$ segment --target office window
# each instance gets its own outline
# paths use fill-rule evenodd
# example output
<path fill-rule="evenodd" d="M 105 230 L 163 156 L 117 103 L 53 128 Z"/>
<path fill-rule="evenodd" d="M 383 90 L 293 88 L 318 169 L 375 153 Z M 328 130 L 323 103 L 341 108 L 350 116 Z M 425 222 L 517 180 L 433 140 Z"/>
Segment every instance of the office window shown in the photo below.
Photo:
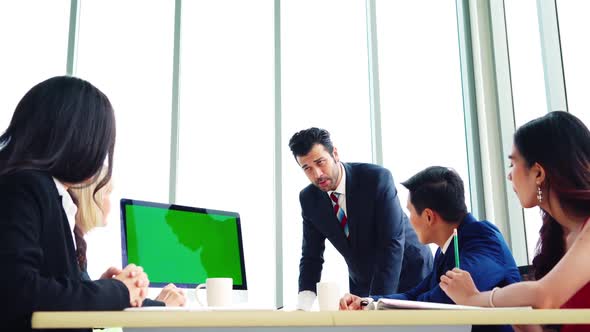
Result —
<path fill-rule="evenodd" d="M 111 197 L 113 209 L 108 219 L 108 226 L 91 232 L 88 237 L 88 255 L 90 276 L 97 278 L 109 266 L 121 265 L 119 203 L 121 197 L 162 202 L 168 202 L 172 62 L 174 15 L 174 2 L 161 0 L 147 2 L 139 0 L 126 1 L 106 0 L 84 0 L 80 10 L 80 20 L 77 76 L 89 80 L 108 96 L 115 110 L 117 125 L 117 139 L 113 173 L 114 188 Z"/>
<path fill-rule="evenodd" d="M 181 56 L 179 164 L 177 202 L 186 205 L 239 212 L 242 219 L 242 229 L 249 302 L 264 305 L 274 304 L 275 286 L 275 235 L 273 205 L 274 133 L 274 48 L 273 2 L 269 1 L 224 0 L 220 1 L 183 1 Z"/>
<path fill-rule="evenodd" d="M 590 98 L 588 95 L 588 88 L 590 85 L 590 64 L 587 59 L 590 59 L 590 50 L 587 46 L 588 31 L 590 31 L 590 22 L 587 17 L 587 13 L 590 12 L 590 2 L 584 1 L 568 1 L 558 0 L 557 5 L 558 18 L 565 80 L 569 112 L 577 116 L 588 126 L 590 126 Z"/>
<path fill-rule="evenodd" d="M 7 127 L 17 104 L 27 91 L 39 82 L 54 76 L 64 75 L 66 71 L 66 59 L 68 39 L 69 11 L 70 0 L 47 1 L 39 0 L 25 0 L 21 1 L 0 1 L 0 44 L 2 48 L 0 55 L 0 132 L 4 131 Z"/>
<path fill-rule="evenodd" d="M 536 0 L 525 0 L 523 1 L 505 1 L 505 7 L 506 23 L 509 51 L 515 122 L 516 128 L 535 118 L 545 115 L 547 111 L 547 100 L 546 96 L 538 18 Z M 538 208 L 524 210 L 527 247 L 530 263 L 534 257 L 535 247 L 539 237 L 538 232 L 542 224 Z M 509 161 L 506 159 L 507 168 Z"/>
<path fill-rule="evenodd" d="M 518 127 L 531 120 L 547 113 L 547 100 L 545 90 L 541 45 L 536 2 L 535 0 L 526 0 L 522 1 L 505 1 L 506 28 L 508 40 L 511 76 L 513 94 L 515 122 Z"/>
<path fill-rule="evenodd" d="M 454 168 L 465 182 L 466 206 L 470 207 L 469 184 L 465 135 L 456 11 L 455 1 L 425 0 L 406 2 L 378 1 L 376 2 L 379 61 L 384 165 L 392 171 L 398 192 L 401 205 L 405 209 L 407 201 L 407 190 L 399 184 L 426 167 L 436 165 Z"/>
<path fill-rule="evenodd" d="M 289 138 L 297 131 L 313 126 L 328 129 L 342 160 L 346 162 L 371 162 L 370 128 L 365 7 L 365 1 L 339 0 L 287 0 L 282 2 L 281 14 L 282 30 L 282 55 L 283 173 L 283 235 L 284 303 L 288 306 L 294 306 L 297 300 L 299 267 L 299 261 L 301 256 L 302 226 L 299 192 L 310 183 L 294 159 L 288 145 Z M 339 283 L 341 293 L 348 291 L 348 269 L 342 257 L 326 240 L 325 261 L 322 276 L 322 281 L 334 281 Z"/>

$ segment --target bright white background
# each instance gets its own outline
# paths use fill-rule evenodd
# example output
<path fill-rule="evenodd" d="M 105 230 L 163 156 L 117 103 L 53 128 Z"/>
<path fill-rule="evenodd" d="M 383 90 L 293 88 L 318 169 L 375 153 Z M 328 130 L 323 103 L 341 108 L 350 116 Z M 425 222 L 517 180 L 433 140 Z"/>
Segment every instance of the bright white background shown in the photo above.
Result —
<path fill-rule="evenodd" d="M 274 131 L 274 60 L 273 10 L 272 1 L 217 0 L 213 1 L 183 1 L 181 64 L 179 164 L 177 191 L 177 203 L 192 206 L 240 212 L 249 302 L 257 304 L 270 304 L 274 302 L 275 276 L 274 215 L 273 211 Z"/>
<path fill-rule="evenodd" d="M 33 85 L 53 76 L 64 75 L 66 70 L 66 56 L 68 40 L 69 12 L 70 0 L 45 1 L 41 0 L 20 0 L 18 1 L 0 1 L 0 131 L 4 131 L 7 127 L 18 102 L 22 97 Z"/>
<path fill-rule="evenodd" d="M 466 205 L 470 208 L 469 185 L 461 84 L 457 25 L 455 0 L 419 0 L 408 2 L 376 0 L 380 76 L 384 166 L 392 171 L 398 189 L 401 206 L 405 209 L 407 200 L 407 190 L 399 184 L 426 167 L 436 165 L 454 168 L 465 182 Z"/>
<path fill-rule="evenodd" d="M 115 110 L 117 125 L 117 139 L 114 164 L 112 203 L 113 210 L 108 219 L 108 226 L 88 234 L 88 269 L 90 276 L 97 278 L 109 265 L 121 266 L 121 251 L 119 201 L 121 197 L 162 202 L 168 202 L 170 133 L 174 6 L 174 2 L 163 0 L 151 1 L 85 0 L 81 2 L 77 75 L 92 82 L 108 96 Z"/>
<path fill-rule="evenodd" d="M 588 126 L 590 126 L 590 97 L 588 92 L 590 85 L 590 47 L 588 47 L 588 33 L 590 30 L 590 20 L 588 20 L 588 13 L 590 13 L 590 1 L 557 0 L 557 7 L 558 16 L 561 40 L 562 54 L 564 65 L 564 72 L 569 111 L 580 118 Z"/>

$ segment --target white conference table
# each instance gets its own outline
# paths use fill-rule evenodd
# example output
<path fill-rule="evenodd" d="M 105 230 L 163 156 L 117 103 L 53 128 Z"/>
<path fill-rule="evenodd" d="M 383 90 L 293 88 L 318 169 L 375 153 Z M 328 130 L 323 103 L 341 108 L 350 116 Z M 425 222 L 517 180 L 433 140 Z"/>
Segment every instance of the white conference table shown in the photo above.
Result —
<path fill-rule="evenodd" d="M 363 330 L 374 331 L 469 331 L 472 325 L 535 324 L 566 324 L 581 323 L 590 324 L 590 309 L 527 310 L 523 309 L 484 309 L 482 310 L 401 310 L 346 312 L 256 311 L 148 311 L 56 312 L 34 312 L 32 319 L 32 328 L 78 328 L 123 327 L 124 331 L 148 331 L 152 332 L 169 331 L 250 331 L 257 331 L 261 328 L 271 331 L 312 331 L 351 331 L 363 326 Z"/>

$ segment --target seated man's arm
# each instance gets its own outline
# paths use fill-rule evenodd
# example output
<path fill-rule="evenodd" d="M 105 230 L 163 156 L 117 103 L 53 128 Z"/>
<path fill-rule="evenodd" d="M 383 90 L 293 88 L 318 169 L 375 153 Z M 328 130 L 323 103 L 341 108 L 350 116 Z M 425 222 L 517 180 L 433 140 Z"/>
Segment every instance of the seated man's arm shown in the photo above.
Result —
<path fill-rule="evenodd" d="M 410 300 L 417 301 L 421 295 L 428 292 L 432 290 L 431 283 L 432 275 L 432 271 L 422 282 L 412 289 L 404 293 L 397 293 L 385 295 L 370 295 L 374 300 L 378 300 L 380 298 L 384 298 L 406 300 Z"/>

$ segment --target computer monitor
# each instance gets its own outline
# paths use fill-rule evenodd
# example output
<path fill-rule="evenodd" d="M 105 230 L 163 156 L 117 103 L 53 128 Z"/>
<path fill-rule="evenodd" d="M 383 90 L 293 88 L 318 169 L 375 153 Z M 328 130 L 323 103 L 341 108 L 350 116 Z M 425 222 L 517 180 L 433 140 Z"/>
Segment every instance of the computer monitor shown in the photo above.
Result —
<path fill-rule="evenodd" d="M 220 277 L 232 277 L 234 290 L 247 290 L 247 285 L 239 213 L 184 206 L 127 199 L 121 199 L 122 253 L 123 266 L 132 263 L 143 267 L 150 280 L 150 287 L 164 287 L 170 282 L 180 287 L 193 288 L 197 285 L 205 282 L 207 278 Z"/>

